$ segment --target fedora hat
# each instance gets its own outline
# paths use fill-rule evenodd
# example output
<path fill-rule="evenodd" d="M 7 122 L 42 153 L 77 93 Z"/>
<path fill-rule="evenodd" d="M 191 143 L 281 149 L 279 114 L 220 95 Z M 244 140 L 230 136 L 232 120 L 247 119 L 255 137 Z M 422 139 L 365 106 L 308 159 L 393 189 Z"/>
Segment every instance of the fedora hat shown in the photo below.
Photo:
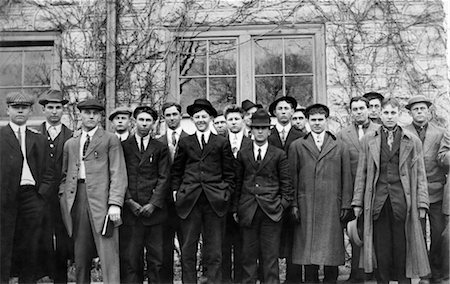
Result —
<path fill-rule="evenodd" d="M 251 120 L 250 128 L 251 127 L 270 127 L 271 125 L 271 120 L 269 115 L 266 110 L 262 109 L 264 108 L 260 108 L 252 115 Z"/>
<path fill-rule="evenodd" d="M 109 116 L 109 120 L 111 121 L 119 114 L 125 114 L 129 116 L 131 116 L 132 112 L 131 111 L 128 107 L 122 106 L 115 108 Z"/>
<path fill-rule="evenodd" d="M 311 110 L 316 109 L 322 109 L 326 112 L 325 117 L 329 117 L 329 113 L 330 113 L 329 109 L 326 105 L 318 103 L 308 106 L 305 110 L 305 115 L 308 119 L 309 118 L 309 114 Z"/>
<path fill-rule="evenodd" d="M 284 101 L 292 105 L 292 109 L 294 109 L 295 110 L 297 106 L 297 102 L 296 99 L 290 96 L 283 96 L 281 97 L 280 97 L 270 104 L 269 109 L 269 113 L 273 116 L 275 116 L 274 112 L 276 107 L 279 102 Z"/>
<path fill-rule="evenodd" d="M 423 95 L 418 95 L 413 97 L 412 97 L 408 100 L 408 104 L 404 107 L 409 110 L 410 110 L 413 105 L 417 103 L 425 103 L 429 108 L 432 104 L 432 102 L 427 98 Z"/>
<path fill-rule="evenodd" d="M 105 109 L 103 105 L 98 100 L 94 99 L 88 99 L 78 103 L 77 107 L 79 110 L 88 109 L 92 109 L 102 111 Z"/>
<path fill-rule="evenodd" d="M 196 113 L 202 110 L 204 110 L 213 117 L 216 117 L 217 115 L 217 111 L 207 99 L 196 99 L 193 104 L 188 106 L 187 109 L 187 113 L 191 116 L 192 116 Z"/>
<path fill-rule="evenodd" d="M 347 223 L 347 233 L 350 240 L 355 244 L 360 247 L 362 246 L 363 242 L 363 216 L 360 216 Z"/>
<path fill-rule="evenodd" d="M 250 109 L 254 107 L 258 108 L 262 108 L 263 106 L 260 104 L 256 104 L 251 101 L 247 99 L 247 100 L 242 101 L 241 106 L 243 110 L 247 112 Z"/>
<path fill-rule="evenodd" d="M 69 102 L 66 98 L 65 100 L 63 94 L 61 91 L 57 90 L 50 89 L 45 93 L 44 94 L 41 99 L 39 99 L 38 103 L 44 106 L 49 103 L 51 102 L 54 103 L 60 103 L 63 105 L 67 104 Z"/>

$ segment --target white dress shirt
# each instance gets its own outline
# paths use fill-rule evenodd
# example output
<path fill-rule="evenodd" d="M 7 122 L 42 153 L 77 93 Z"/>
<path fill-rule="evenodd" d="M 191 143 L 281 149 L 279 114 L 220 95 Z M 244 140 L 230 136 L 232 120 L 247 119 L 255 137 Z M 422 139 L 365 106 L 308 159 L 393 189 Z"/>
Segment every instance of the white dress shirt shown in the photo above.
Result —
<path fill-rule="evenodd" d="M 150 135 L 146 135 L 148 136 L 143 137 L 144 148 L 144 152 L 146 150 L 150 139 Z M 141 136 L 136 133 L 135 136 L 136 141 L 137 141 L 138 148 L 140 151 L 141 147 Z"/>
<path fill-rule="evenodd" d="M 176 144 L 178 144 L 179 140 L 181 135 L 182 129 L 183 128 L 179 127 L 174 130 L 173 130 L 169 128 L 167 129 L 166 138 L 167 136 L 168 145 L 173 145 L 172 137 L 172 133 L 175 132 Z"/>
<path fill-rule="evenodd" d="M 204 135 L 205 143 L 207 144 L 208 143 L 211 132 L 211 131 L 209 128 L 207 131 L 203 132 L 201 132 L 197 130 L 196 133 L 197 138 L 200 145 L 202 148 L 202 145 L 201 138 L 204 133 Z"/>
<path fill-rule="evenodd" d="M 50 137 L 53 141 L 60 133 L 62 129 L 62 125 L 60 122 L 58 125 L 54 126 L 50 124 L 47 122 L 45 122 L 45 126 L 47 131 L 50 136 Z"/>
<path fill-rule="evenodd" d="M 325 134 L 326 131 L 323 131 L 319 134 L 316 133 L 311 131 L 311 133 L 315 143 L 319 150 L 321 150 L 323 145 Z"/>
<path fill-rule="evenodd" d="M 121 133 L 115 132 L 115 134 L 119 139 L 120 141 L 124 141 L 128 139 L 129 135 L 129 131 L 126 131 L 126 132 L 119 134 Z"/>
<path fill-rule="evenodd" d="M 243 139 L 244 133 L 245 132 L 241 131 L 237 133 L 233 133 L 229 131 L 229 135 L 228 136 L 233 154 L 236 159 L 237 155 L 237 152 L 240 150 L 242 141 Z M 234 150 L 235 149 L 237 150 Z"/>
<path fill-rule="evenodd" d="M 88 134 L 90 138 L 90 143 L 92 143 L 93 137 L 98 128 L 98 126 L 97 126 L 91 130 L 88 132 L 87 132 L 83 130 L 81 135 L 80 142 L 79 156 L 80 164 L 78 175 L 78 178 L 81 179 L 86 179 L 86 173 L 85 164 L 83 158 L 83 151 L 84 145 L 87 139 Z"/>
<path fill-rule="evenodd" d="M 259 151 L 257 150 L 261 149 L 261 160 L 263 160 L 266 154 L 268 147 L 268 142 L 266 141 L 265 145 L 259 146 L 254 142 L 253 144 L 254 148 L 254 156 L 256 162 L 258 154 Z"/>
<path fill-rule="evenodd" d="M 287 137 L 292 126 L 290 122 L 287 125 L 283 126 L 277 121 L 275 125 L 276 128 L 279 134 L 280 140 L 283 140 L 283 136 L 282 135 L 284 129 L 284 141 L 281 142 L 285 142 L 287 139 Z"/>
<path fill-rule="evenodd" d="M 36 185 L 35 179 L 34 178 L 32 174 L 27 160 L 26 149 L 26 126 L 24 125 L 20 126 L 12 122 L 9 122 L 10 126 L 14 132 L 16 136 L 17 140 L 18 138 L 18 133 L 20 130 L 21 140 L 21 144 L 20 146 L 23 157 L 22 171 L 20 183 L 21 186 L 26 185 Z"/>

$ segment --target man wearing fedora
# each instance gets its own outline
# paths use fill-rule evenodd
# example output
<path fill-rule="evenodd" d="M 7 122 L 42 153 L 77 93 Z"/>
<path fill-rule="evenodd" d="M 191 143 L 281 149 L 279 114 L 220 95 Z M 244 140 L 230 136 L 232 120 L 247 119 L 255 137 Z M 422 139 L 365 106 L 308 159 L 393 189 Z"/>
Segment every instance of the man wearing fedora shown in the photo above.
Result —
<path fill-rule="evenodd" d="M 120 283 L 119 256 L 119 237 L 118 227 L 121 223 L 121 211 L 127 186 L 127 172 L 122 147 L 117 136 L 104 130 L 100 125 L 104 107 L 98 100 L 88 99 L 78 104 L 82 125 L 82 130 L 81 134 L 68 140 L 64 145 L 63 170 L 59 193 L 63 217 L 69 235 L 73 237 L 74 243 L 74 253 L 77 283 L 89 283 L 92 258 L 98 255 L 101 262 L 103 281 L 107 283 Z"/>
<path fill-rule="evenodd" d="M 111 122 L 114 129 L 116 136 L 120 139 L 118 140 L 123 141 L 127 140 L 129 135 L 130 135 L 131 117 L 132 112 L 129 108 L 124 106 L 120 106 L 113 110 L 113 112 L 109 115 L 109 119 Z"/>
<path fill-rule="evenodd" d="M 169 181 L 170 163 L 167 145 L 151 137 L 150 133 L 158 117 L 157 112 L 149 106 L 138 106 L 133 113 L 136 123 L 136 133 L 128 139 L 122 143 L 127 168 L 128 184 L 123 213 L 123 224 L 120 228 L 120 255 L 121 283 L 144 283 L 144 247 L 146 251 L 146 259 L 149 283 L 162 283 L 161 274 L 163 263 L 163 223 L 167 218 L 166 198 L 169 193 Z"/>
<path fill-rule="evenodd" d="M 324 283 L 336 283 L 338 275 L 338 266 L 344 264 L 345 258 L 343 227 L 351 218 L 351 209 L 352 187 L 349 153 L 347 147 L 330 132 L 326 130 L 329 113 L 328 107 L 322 104 L 314 104 L 307 107 L 306 114 L 311 130 L 307 135 L 293 142 L 289 151 L 290 167 L 295 195 L 291 211 L 297 222 L 295 227 L 292 254 L 293 263 L 305 265 L 305 282 L 314 283 L 319 283 L 318 267 L 324 265 Z"/>
<path fill-rule="evenodd" d="M 19 283 L 35 283 L 41 275 L 37 274 L 41 266 L 41 262 L 46 260 L 38 258 L 39 238 L 36 234 L 41 226 L 45 204 L 52 194 L 52 187 L 54 179 L 50 165 L 46 137 L 26 127 L 27 121 L 32 113 L 33 97 L 20 91 L 9 93 L 6 98 L 9 123 L 0 129 L 0 220 L 0 269 L 1 283 L 8 283 L 11 276 L 18 274 Z"/>
<path fill-rule="evenodd" d="M 382 124 L 382 122 L 380 118 L 381 106 L 382 101 L 384 100 L 384 96 L 377 92 L 368 92 L 363 95 L 364 98 L 368 99 L 369 103 L 369 119 L 373 122 L 380 125 Z"/>
<path fill-rule="evenodd" d="M 196 129 L 195 133 L 180 140 L 174 162 L 171 171 L 171 188 L 176 193 L 175 202 L 176 210 L 181 219 L 180 225 L 182 236 L 181 248 L 182 276 L 183 283 L 197 283 L 196 258 L 197 248 L 200 235 L 202 233 L 203 245 L 203 264 L 206 268 L 206 275 L 208 283 L 221 283 L 222 245 L 225 221 L 234 188 L 234 181 L 235 175 L 233 157 L 230 145 L 227 138 L 212 133 L 210 129 L 211 120 L 218 114 L 209 101 L 205 99 L 196 99 L 193 104 L 187 107 L 187 111 L 195 125 Z"/>
<path fill-rule="evenodd" d="M 252 116 L 251 130 L 254 140 L 252 144 L 238 152 L 237 165 L 236 191 L 233 204 L 233 216 L 240 226 L 242 234 L 242 264 L 243 270 L 242 283 L 256 283 L 257 277 L 258 257 L 265 283 L 280 283 L 278 261 L 283 212 L 288 208 L 293 198 L 293 193 L 287 157 L 284 151 L 268 143 L 268 137 L 270 133 L 270 117 L 264 109 L 259 109 Z"/>
<path fill-rule="evenodd" d="M 62 92 L 58 90 L 49 90 L 40 98 L 39 102 L 42 106 L 46 121 L 41 124 L 40 131 L 47 139 L 47 147 L 50 161 L 50 165 L 53 169 L 54 176 L 56 182 L 53 187 L 46 204 L 43 223 L 41 227 L 43 239 L 40 247 L 50 247 L 51 255 L 47 257 L 49 264 L 51 278 L 57 283 L 67 283 L 67 260 L 71 258 L 73 247 L 73 243 L 69 237 L 62 218 L 58 195 L 58 189 L 62 174 L 63 151 L 63 147 L 66 141 L 72 137 L 72 131 L 63 124 L 61 121 L 65 105 L 69 102 L 64 97 Z"/>
<path fill-rule="evenodd" d="M 397 124 L 400 107 L 399 102 L 393 98 L 383 100 L 381 107 L 381 119 L 383 124 L 374 131 L 366 134 L 361 141 L 361 148 L 354 188 L 352 204 L 356 218 L 363 214 L 364 220 L 364 238 L 360 263 L 367 273 L 374 272 L 378 283 L 387 283 L 391 280 L 396 280 L 400 283 L 410 283 L 412 278 L 423 277 L 429 275 L 430 271 L 425 242 L 421 226 L 420 219 L 424 218 L 429 207 L 426 175 L 421 141 L 413 134 Z"/>
<path fill-rule="evenodd" d="M 244 132 L 247 137 L 251 137 L 251 131 L 250 127 L 252 114 L 256 112 L 256 110 L 264 107 L 260 104 L 256 104 L 251 101 L 247 99 L 247 100 L 242 101 L 241 106 L 245 113 L 244 114 L 244 119 L 245 127 Z"/>
<path fill-rule="evenodd" d="M 348 147 L 350 158 L 352 181 L 352 189 L 355 180 L 361 146 L 360 141 L 365 134 L 378 128 L 378 125 L 373 123 L 368 117 L 369 109 L 369 101 L 363 97 L 356 96 L 356 97 L 351 98 L 349 105 L 352 122 L 351 124 L 343 129 L 338 133 L 337 138 L 341 141 Z M 360 250 L 358 245 L 352 241 L 350 237 L 350 242 L 352 247 L 351 270 L 349 281 L 355 283 L 363 282 L 365 279 L 364 269 L 359 268 L 359 258 Z"/>
<path fill-rule="evenodd" d="M 430 223 L 431 239 L 431 243 L 429 251 L 429 259 L 431 271 L 429 278 L 425 278 L 421 280 L 422 284 L 430 282 L 434 283 L 439 282 L 442 274 L 444 254 L 442 246 L 442 233 L 445 227 L 444 215 L 442 209 L 444 186 L 446 182 L 446 170 L 438 162 L 438 152 L 446 130 L 429 121 L 431 120 L 431 114 L 429 109 L 432 104 L 430 100 L 421 94 L 410 98 L 406 107 L 413 119 L 413 122 L 404 128 L 414 134 L 421 140 L 422 144 L 425 167 L 427 178 L 428 193 L 430 205 L 427 213 Z M 423 230 L 425 235 L 426 229 L 425 217 L 422 221 Z"/>

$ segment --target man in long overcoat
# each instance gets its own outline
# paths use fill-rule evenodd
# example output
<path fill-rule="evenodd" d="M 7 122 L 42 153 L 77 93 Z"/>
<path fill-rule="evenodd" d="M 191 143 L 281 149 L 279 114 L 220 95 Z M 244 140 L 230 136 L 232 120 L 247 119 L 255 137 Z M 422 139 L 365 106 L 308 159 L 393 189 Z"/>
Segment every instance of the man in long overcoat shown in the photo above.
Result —
<path fill-rule="evenodd" d="M 425 243 L 419 217 L 424 218 L 429 203 L 426 176 L 421 142 L 415 135 L 397 125 L 399 110 L 399 102 L 391 98 L 383 101 L 381 116 L 383 125 L 373 132 L 367 134 L 362 140 L 362 150 L 360 154 L 352 204 L 356 216 L 363 214 L 364 220 L 362 258 L 361 263 L 367 273 L 373 272 L 376 267 L 377 282 L 386 283 L 395 278 L 403 283 L 409 283 L 411 278 L 426 276 L 430 271 Z"/>
<path fill-rule="evenodd" d="M 323 282 L 336 282 L 338 275 L 338 265 L 344 264 L 345 259 L 343 229 L 341 222 L 346 222 L 351 214 L 352 185 L 350 167 L 350 160 L 347 147 L 331 133 L 325 130 L 329 113 L 329 108 L 321 104 L 315 104 L 308 107 L 306 113 L 312 131 L 305 136 L 293 142 L 289 151 L 290 167 L 292 174 L 295 197 L 292 207 L 292 214 L 299 220 L 295 228 L 292 255 L 293 263 L 305 265 L 305 282 L 318 282 L 318 266 L 323 264 L 325 277 Z"/>

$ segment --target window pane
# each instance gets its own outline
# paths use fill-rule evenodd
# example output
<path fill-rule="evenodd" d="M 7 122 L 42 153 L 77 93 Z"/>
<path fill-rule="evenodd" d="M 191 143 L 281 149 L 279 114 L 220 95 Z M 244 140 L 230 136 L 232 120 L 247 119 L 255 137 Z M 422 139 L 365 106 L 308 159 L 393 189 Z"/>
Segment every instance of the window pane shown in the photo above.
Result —
<path fill-rule="evenodd" d="M 290 74 L 309 73 L 313 73 L 312 63 L 313 56 L 312 47 L 312 39 L 305 38 L 301 38 L 291 39 L 287 38 L 289 39 L 285 39 L 285 59 L 286 73 Z"/>
<path fill-rule="evenodd" d="M 25 88 L 27 89 L 23 89 L 23 91 L 31 95 L 35 98 L 35 103 L 33 106 L 33 111 L 31 115 L 31 118 L 38 118 L 36 117 L 42 118 L 43 116 L 42 107 L 38 102 L 39 97 L 46 91 L 49 89 L 47 88 Z M 18 88 L 9 88 L 7 89 L 0 89 L 0 101 L 3 103 L 0 103 L 0 118 L 3 119 L 8 119 L 7 111 L 6 96 L 11 92 L 15 91 L 19 91 L 22 89 Z"/>
<path fill-rule="evenodd" d="M 20 51 L 8 52 L 0 51 L 0 86 L 21 86 L 22 74 L 22 52 Z"/>
<path fill-rule="evenodd" d="M 25 72 L 24 76 L 24 86 L 37 86 L 50 85 L 51 68 L 51 64 L 52 56 L 51 51 L 26 51 L 24 59 Z"/>
<path fill-rule="evenodd" d="M 210 81 L 210 93 L 209 99 L 213 106 L 218 110 L 222 110 L 228 105 L 236 103 L 236 78 L 211 78 Z"/>
<path fill-rule="evenodd" d="M 206 75 L 206 41 L 182 41 L 182 53 L 179 60 L 179 64 L 180 76 L 191 76 Z"/>
<path fill-rule="evenodd" d="M 210 41 L 209 52 L 209 57 L 210 61 L 209 66 L 209 75 L 236 75 L 236 59 L 237 55 L 236 42 L 235 40 L 226 40 L 224 41 Z"/>
<path fill-rule="evenodd" d="M 180 82 L 180 103 L 183 109 L 185 110 L 187 106 L 193 103 L 195 99 L 200 98 L 206 98 L 206 79 L 181 79 Z"/>
<path fill-rule="evenodd" d="M 261 104 L 265 107 L 267 107 L 278 97 L 283 95 L 282 84 L 282 76 L 276 77 L 261 77 L 255 78 L 256 88 L 256 101 Z"/>
<path fill-rule="evenodd" d="M 256 40 L 254 45 L 255 49 L 255 74 L 282 74 L 282 39 L 265 39 L 263 40 Z"/>
<path fill-rule="evenodd" d="M 302 76 L 300 77 L 286 77 L 286 94 L 293 97 L 297 99 L 297 102 L 303 106 L 307 106 L 313 103 L 313 76 Z"/>

